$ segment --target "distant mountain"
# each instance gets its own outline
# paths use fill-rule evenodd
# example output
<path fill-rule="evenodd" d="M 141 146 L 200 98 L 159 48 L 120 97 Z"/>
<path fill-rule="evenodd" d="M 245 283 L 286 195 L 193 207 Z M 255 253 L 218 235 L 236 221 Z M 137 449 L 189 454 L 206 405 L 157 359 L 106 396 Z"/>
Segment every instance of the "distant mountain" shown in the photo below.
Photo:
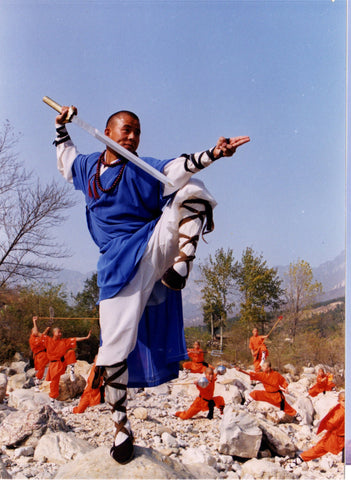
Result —
<path fill-rule="evenodd" d="M 314 279 L 322 283 L 323 287 L 323 294 L 319 297 L 318 301 L 325 301 L 341 297 L 345 295 L 345 285 L 346 267 L 345 250 L 332 260 L 326 262 L 315 268 L 312 268 Z M 278 273 L 283 282 L 285 281 L 289 266 L 278 266 Z"/>
<path fill-rule="evenodd" d="M 346 271 L 345 252 L 341 252 L 335 259 L 326 262 L 317 267 L 312 269 L 315 281 L 317 280 L 322 283 L 324 292 L 317 301 L 324 301 L 338 298 L 345 295 L 345 275 Z M 186 326 L 194 326 L 202 324 L 201 293 L 202 285 L 196 282 L 201 278 L 199 265 L 195 263 L 186 287 L 183 291 L 183 302 L 184 322 Z M 64 285 L 67 293 L 71 296 L 71 294 L 75 295 L 84 288 L 84 283 L 87 278 L 90 278 L 93 273 L 83 274 L 81 272 L 65 269 L 58 273 L 54 283 L 60 283 Z M 278 274 L 284 283 L 289 266 L 277 266 Z"/>

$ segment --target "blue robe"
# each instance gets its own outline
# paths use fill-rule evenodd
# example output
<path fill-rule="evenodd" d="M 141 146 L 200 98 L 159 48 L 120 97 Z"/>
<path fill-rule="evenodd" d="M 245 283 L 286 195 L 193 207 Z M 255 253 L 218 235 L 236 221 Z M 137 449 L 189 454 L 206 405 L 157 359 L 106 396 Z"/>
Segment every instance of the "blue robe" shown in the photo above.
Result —
<path fill-rule="evenodd" d="M 114 297 L 133 277 L 157 222 L 169 198 L 163 196 L 163 184 L 130 162 L 126 164 L 120 181 L 111 193 L 105 193 L 98 189 L 99 199 L 89 195 L 89 190 L 94 192 L 93 183 L 100 152 L 88 155 L 78 155 L 73 163 L 72 170 L 74 186 L 85 194 L 87 223 L 90 234 L 100 250 L 101 255 L 98 262 L 98 284 L 100 291 L 100 300 Z M 137 345 L 128 357 L 129 387 L 155 386 L 178 376 L 179 362 L 187 357 L 184 335 L 181 293 L 170 290 L 157 282 L 139 323 Z M 111 186 L 123 165 L 107 168 L 100 178 L 102 186 L 105 190 Z M 151 158 L 142 159 L 161 172 L 169 160 L 161 161 Z"/>

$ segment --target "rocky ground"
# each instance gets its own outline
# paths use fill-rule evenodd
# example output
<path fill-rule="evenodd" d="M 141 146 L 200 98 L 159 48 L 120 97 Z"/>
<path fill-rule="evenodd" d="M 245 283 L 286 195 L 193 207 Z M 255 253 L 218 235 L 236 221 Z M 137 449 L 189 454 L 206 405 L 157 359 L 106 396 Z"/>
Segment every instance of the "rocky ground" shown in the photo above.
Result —
<path fill-rule="evenodd" d="M 218 379 L 215 394 L 224 396 L 226 407 L 223 417 L 216 408 L 214 419 L 209 421 L 204 412 L 189 420 L 183 421 L 172 414 L 177 410 L 187 409 L 198 393 L 193 382 L 200 376 L 191 374 L 164 385 L 138 392 L 134 389 L 129 390 L 128 408 L 137 447 L 135 460 L 125 466 L 120 466 L 109 457 L 109 449 L 113 441 L 113 429 L 109 405 L 103 404 L 89 408 L 82 414 L 72 414 L 67 407 L 78 404 L 79 398 L 68 398 L 77 394 L 74 389 L 82 390 L 89 366 L 78 361 L 76 385 L 72 385 L 67 374 L 63 377 L 60 386 L 64 400 L 56 402 L 54 410 L 49 406 L 48 387 L 45 381 L 39 393 L 35 393 L 32 384 L 33 371 L 16 372 L 16 365 L 0 368 L 0 392 L 6 376 L 7 393 L 0 405 L 0 478 L 210 478 L 257 479 L 261 478 L 342 479 L 345 473 L 340 455 L 327 454 L 320 459 L 305 463 L 290 472 L 285 465 L 285 460 L 296 452 L 306 449 L 317 442 L 316 428 L 320 420 L 337 401 L 337 392 L 328 392 L 313 399 L 307 396 L 307 388 L 315 379 L 315 369 L 307 369 L 298 379 L 287 365 L 285 375 L 290 381 L 288 401 L 301 413 L 303 420 L 299 425 L 276 408 L 262 402 L 253 402 L 245 408 L 239 404 L 252 388 L 261 388 L 250 384 L 247 377 L 230 368 Z"/>

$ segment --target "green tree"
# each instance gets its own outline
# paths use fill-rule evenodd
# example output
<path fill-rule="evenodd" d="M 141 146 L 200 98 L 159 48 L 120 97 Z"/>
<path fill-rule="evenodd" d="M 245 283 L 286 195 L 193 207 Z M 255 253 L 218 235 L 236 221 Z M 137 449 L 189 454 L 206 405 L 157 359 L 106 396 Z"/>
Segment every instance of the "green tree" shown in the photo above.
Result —
<path fill-rule="evenodd" d="M 97 303 L 99 299 L 99 289 L 97 283 L 97 274 L 98 273 L 94 272 L 91 277 L 85 280 L 84 287 L 82 291 L 77 294 L 74 298 L 75 304 L 74 308 L 77 314 L 82 315 L 89 315 L 89 316 L 97 314 Z"/>
<path fill-rule="evenodd" d="M 287 311 L 289 315 L 291 323 L 291 335 L 294 340 L 297 333 L 298 326 L 303 317 L 304 312 L 311 307 L 317 296 L 322 293 L 322 285 L 319 281 L 314 281 L 312 270 L 308 262 L 299 259 L 296 263 L 290 263 L 288 273 L 286 274 L 287 278 L 286 298 L 287 302 Z"/>
<path fill-rule="evenodd" d="M 235 263 L 232 250 L 228 249 L 226 253 L 223 248 L 216 250 L 214 257 L 210 255 L 204 265 L 199 265 L 202 278 L 198 281 L 203 284 L 202 293 L 202 304 L 204 319 L 210 330 L 213 338 L 214 328 L 220 328 L 221 342 L 221 350 L 223 342 L 223 328 L 226 324 L 227 316 L 232 310 L 235 304 L 233 300 L 233 295 L 235 287 Z"/>
<path fill-rule="evenodd" d="M 236 264 L 236 279 L 241 295 L 240 311 L 241 321 L 246 324 L 249 331 L 255 325 L 260 324 L 263 334 L 268 312 L 273 312 L 279 309 L 283 302 L 282 296 L 283 290 L 281 287 L 282 280 L 279 279 L 276 269 L 268 267 L 266 262 L 261 255 L 255 255 L 253 249 L 249 247 L 242 254 L 241 262 Z"/>

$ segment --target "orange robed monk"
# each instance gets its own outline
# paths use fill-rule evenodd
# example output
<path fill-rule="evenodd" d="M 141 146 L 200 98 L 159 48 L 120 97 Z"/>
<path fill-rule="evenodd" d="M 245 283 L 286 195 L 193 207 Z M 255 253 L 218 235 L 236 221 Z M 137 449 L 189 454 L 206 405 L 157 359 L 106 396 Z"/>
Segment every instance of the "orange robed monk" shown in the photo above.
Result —
<path fill-rule="evenodd" d="M 94 379 L 95 374 L 96 356 L 93 365 L 91 369 L 87 380 L 87 384 L 82 395 L 78 406 L 73 408 L 73 413 L 83 413 L 87 407 L 97 405 L 101 403 L 101 391 L 100 389 L 102 385 L 103 381 L 103 376 L 101 376 L 99 384 L 96 389 L 92 387 L 92 383 Z"/>
<path fill-rule="evenodd" d="M 86 337 L 62 338 L 62 334 L 61 329 L 57 327 L 53 329 L 53 337 L 45 337 L 45 346 L 47 351 L 47 355 L 50 362 L 46 380 L 51 382 L 50 385 L 50 391 L 49 395 L 53 404 L 55 398 L 59 397 L 59 384 L 60 378 L 65 372 L 68 365 L 70 368 L 70 375 L 71 381 L 74 381 L 74 363 L 76 363 L 76 357 L 74 349 L 76 347 L 76 343 L 90 338 L 91 330 Z"/>
<path fill-rule="evenodd" d="M 193 373 L 203 373 L 208 366 L 208 365 L 204 360 L 204 352 L 200 347 L 200 343 L 196 340 L 193 345 L 193 349 L 187 349 L 188 356 L 190 357 L 191 361 L 187 361 L 183 363 L 183 369 L 189 370 Z"/>
<path fill-rule="evenodd" d="M 249 345 L 250 350 L 253 357 L 254 367 L 255 372 L 261 371 L 261 367 L 266 357 L 268 357 L 268 351 L 267 347 L 264 342 L 268 335 L 258 335 L 258 328 L 253 328 L 252 333 L 253 334 L 250 338 Z"/>
<path fill-rule="evenodd" d="M 283 392 L 287 389 L 288 383 L 284 377 L 276 371 L 272 369 L 270 361 L 265 360 L 262 366 L 262 372 L 247 372 L 236 366 L 237 370 L 250 376 L 250 380 L 256 380 L 262 382 L 265 390 L 254 390 L 249 394 L 252 399 L 258 401 L 265 401 L 279 408 L 289 415 L 296 418 L 299 421 L 301 421 L 301 417 L 292 406 L 287 403 Z M 253 400 L 249 399 L 244 403 L 247 405 Z"/>
<path fill-rule="evenodd" d="M 289 464 L 292 466 L 301 464 L 304 461 L 309 461 L 320 457 L 329 452 L 333 454 L 339 454 L 344 448 L 345 411 L 345 393 L 340 391 L 338 398 L 338 404 L 330 410 L 326 416 L 321 421 L 317 431 L 317 435 L 326 429 L 326 433 L 318 443 L 310 449 L 303 452 L 292 460 L 289 460 Z"/>
<path fill-rule="evenodd" d="M 316 384 L 311 387 L 308 392 L 311 397 L 314 397 L 321 393 L 325 393 L 327 391 L 331 391 L 335 386 L 336 385 L 332 382 L 333 376 L 332 374 L 328 374 L 324 372 L 323 368 L 319 368 L 318 371 L 317 377 Z"/>
<path fill-rule="evenodd" d="M 209 411 L 207 418 L 212 420 L 213 416 L 213 411 L 215 406 L 219 409 L 222 415 L 224 408 L 225 404 L 224 400 L 222 396 L 213 396 L 214 392 L 216 376 L 212 367 L 207 367 L 204 373 L 209 383 L 207 387 L 203 388 L 199 386 L 195 381 L 195 383 L 199 391 L 199 395 L 191 405 L 187 411 L 179 411 L 175 413 L 175 416 L 179 417 L 184 420 L 191 418 L 201 411 Z"/>
<path fill-rule="evenodd" d="M 50 329 L 48 326 L 43 333 L 40 332 L 37 325 L 37 321 L 38 317 L 34 316 L 32 320 L 33 320 L 33 326 L 29 340 L 29 344 L 33 354 L 34 363 L 34 367 L 36 371 L 35 380 L 35 391 L 39 392 L 39 388 L 40 382 L 44 375 L 45 369 L 49 362 L 46 351 L 45 343 L 45 339 L 46 335 Z"/>

